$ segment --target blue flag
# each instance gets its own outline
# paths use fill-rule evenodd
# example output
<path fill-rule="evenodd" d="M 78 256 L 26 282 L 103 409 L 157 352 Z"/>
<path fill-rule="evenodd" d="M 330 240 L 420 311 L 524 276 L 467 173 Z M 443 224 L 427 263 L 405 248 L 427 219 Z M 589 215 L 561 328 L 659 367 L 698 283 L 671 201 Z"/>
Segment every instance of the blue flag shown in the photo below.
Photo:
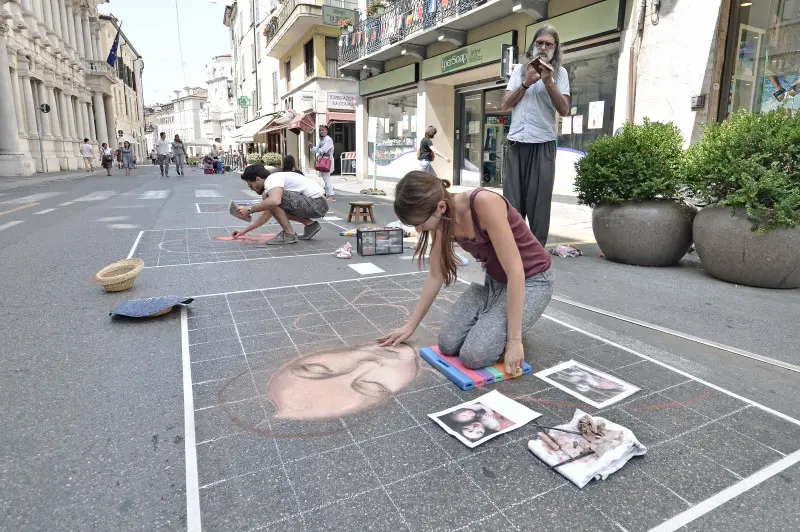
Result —
<path fill-rule="evenodd" d="M 107 59 L 107 63 L 114 68 L 117 58 L 118 49 L 119 45 L 120 31 L 119 28 Z"/>

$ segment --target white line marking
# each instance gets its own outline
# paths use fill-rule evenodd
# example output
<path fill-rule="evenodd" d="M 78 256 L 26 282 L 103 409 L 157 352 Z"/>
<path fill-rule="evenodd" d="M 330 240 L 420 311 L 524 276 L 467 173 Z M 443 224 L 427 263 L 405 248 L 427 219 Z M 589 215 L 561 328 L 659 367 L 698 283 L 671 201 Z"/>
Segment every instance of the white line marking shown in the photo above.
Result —
<path fill-rule="evenodd" d="M 6 204 L 17 204 L 36 203 L 49 198 L 59 195 L 64 194 L 61 192 L 47 192 L 43 193 L 39 193 L 27 196 L 4 201 L 0 202 Z"/>
<path fill-rule="evenodd" d="M 143 192 L 140 196 L 139 194 L 139 199 L 145 200 L 152 199 L 164 199 L 168 197 L 170 193 L 170 190 L 151 190 Z"/>
<path fill-rule="evenodd" d="M 367 262 L 365 263 L 349 264 L 348 266 L 359 274 L 364 275 L 384 273 L 386 271 L 371 263 Z"/>
<path fill-rule="evenodd" d="M 194 190 L 196 198 L 212 198 L 223 197 L 219 192 L 215 190 L 205 189 Z"/>
<path fill-rule="evenodd" d="M 756 407 L 775 416 L 800 426 L 800 421 L 792 417 L 782 413 L 716 385 L 646 355 L 600 336 L 589 332 L 560 320 L 544 314 L 543 317 L 578 332 L 617 348 L 640 357 L 711 388 Z"/>
<path fill-rule="evenodd" d="M 204 264 L 212 264 L 225 263 L 250 261 L 269 260 L 273 260 L 291 258 L 299 258 L 323 255 L 332 255 L 333 249 L 329 252 L 324 252 L 295 255 L 287 255 L 271 257 L 262 257 L 239 259 L 221 260 L 217 261 L 199 262 L 176 264 L 169 264 L 153 266 L 144 266 L 144 268 L 160 268 L 182 266 L 192 266 Z M 243 292 L 249 291 L 248 289 Z"/>
<path fill-rule="evenodd" d="M 138 225 L 132 224 L 128 224 L 114 223 L 116 224 L 111 224 L 107 227 L 109 227 L 113 229 L 138 229 L 141 227 Z"/>
<path fill-rule="evenodd" d="M 64 202 L 58 205 L 60 206 L 60 207 L 72 205 L 75 202 L 69 201 L 68 202 Z"/>
<path fill-rule="evenodd" d="M 652 528 L 649 532 L 669 532 L 676 531 L 700 517 L 721 506 L 727 502 L 753 488 L 772 477 L 800 462 L 800 449 L 776 462 L 734 484 L 683 512 L 675 516 L 656 527 Z"/>
<path fill-rule="evenodd" d="M 144 232 L 145 231 L 140 231 L 127 257 L 126 258 L 130 259 L 134 254 L 137 247 Z"/>
<path fill-rule="evenodd" d="M 126 220 L 130 218 L 129 216 L 111 216 L 113 217 L 108 217 L 100 218 L 93 221 L 95 222 L 113 222 L 122 221 Z"/>
<path fill-rule="evenodd" d="M 56 210 L 56 208 L 49 208 L 47 209 L 46 209 L 33 213 L 35 215 L 45 214 Z"/>
<path fill-rule="evenodd" d="M 323 220 L 328 221 L 339 221 L 343 220 L 343 218 L 338 216 L 325 216 L 323 219 Z"/>
<path fill-rule="evenodd" d="M 0 231 L 2 231 L 9 228 L 23 223 L 23 221 L 12 221 L 6 223 L 2 225 L 0 225 Z"/>
<path fill-rule="evenodd" d="M 117 194 L 115 191 L 96 191 L 72 201 L 79 202 L 86 202 L 103 201 L 107 200 Z"/>
<path fill-rule="evenodd" d="M 660 326 L 647 322 L 574 301 L 568 298 L 555 295 L 551 298 L 562 303 L 580 308 L 636 325 L 647 328 L 721 350 L 777 366 L 792 371 L 800 373 L 800 366 L 795 365 L 772 358 L 736 348 Z"/>
<path fill-rule="evenodd" d="M 201 522 L 199 484 L 194 416 L 193 393 L 189 347 L 188 319 L 186 307 L 181 306 L 181 340 L 184 401 L 184 419 L 185 423 L 184 432 L 185 454 L 186 497 L 187 505 L 187 532 L 201 532 Z"/>
<path fill-rule="evenodd" d="M 322 221 L 329 224 L 334 226 L 343 230 L 348 230 L 352 228 L 345 227 L 334 222 L 326 219 L 323 219 Z"/>
<path fill-rule="evenodd" d="M 202 213 L 202 212 L 198 203 L 195 203 L 197 213 Z"/>

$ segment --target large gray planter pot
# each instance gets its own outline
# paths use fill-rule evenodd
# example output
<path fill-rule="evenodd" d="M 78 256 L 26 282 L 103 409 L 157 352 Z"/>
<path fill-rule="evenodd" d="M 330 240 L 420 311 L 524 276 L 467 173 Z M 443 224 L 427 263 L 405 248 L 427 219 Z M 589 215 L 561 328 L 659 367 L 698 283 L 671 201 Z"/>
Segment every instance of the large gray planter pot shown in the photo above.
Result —
<path fill-rule="evenodd" d="M 800 288 L 800 228 L 772 230 L 762 236 L 753 232 L 744 212 L 737 212 L 733 217 L 731 208 L 716 206 L 703 208 L 695 219 L 693 229 L 694 240 L 697 253 L 705 270 L 712 276 L 725 281 L 743 285 L 766 288 Z"/>
<path fill-rule="evenodd" d="M 640 202 L 631 201 L 620 204 L 599 204 L 592 211 L 592 227 L 596 242 L 607 259 L 622 263 L 643 266 L 669 266 L 677 264 L 686 253 L 692 244 L 692 222 L 697 209 L 680 201 L 670 200 L 655 200 Z"/>

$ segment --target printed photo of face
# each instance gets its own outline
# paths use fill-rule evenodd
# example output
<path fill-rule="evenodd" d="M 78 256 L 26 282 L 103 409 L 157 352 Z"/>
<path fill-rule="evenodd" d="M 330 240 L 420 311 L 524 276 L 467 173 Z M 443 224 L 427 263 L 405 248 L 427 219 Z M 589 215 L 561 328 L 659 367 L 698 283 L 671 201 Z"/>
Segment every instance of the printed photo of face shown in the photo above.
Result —
<path fill-rule="evenodd" d="M 459 423 L 468 423 L 474 420 L 477 414 L 474 410 L 468 409 L 463 409 L 458 411 L 451 414 L 453 420 Z"/>
<path fill-rule="evenodd" d="M 275 417 L 283 419 L 314 420 L 337 418 L 368 409 L 392 397 L 411 383 L 418 374 L 418 358 L 414 349 L 406 344 L 396 347 L 381 347 L 375 343 L 307 355 L 293 360 L 272 375 L 267 384 L 268 397 L 277 409 Z"/>
<path fill-rule="evenodd" d="M 480 422 L 476 421 L 462 427 L 462 435 L 467 438 L 471 440 L 477 440 L 481 439 L 484 435 L 486 431 L 484 425 Z"/>

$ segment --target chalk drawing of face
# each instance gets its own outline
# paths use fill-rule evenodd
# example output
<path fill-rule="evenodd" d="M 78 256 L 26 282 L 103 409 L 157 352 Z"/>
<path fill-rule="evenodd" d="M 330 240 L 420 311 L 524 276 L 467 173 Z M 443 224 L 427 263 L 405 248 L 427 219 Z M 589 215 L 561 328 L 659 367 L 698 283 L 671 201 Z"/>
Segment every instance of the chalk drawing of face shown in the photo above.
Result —
<path fill-rule="evenodd" d="M 471 440 L 477 440 L 483 437 L 485 433 L 485 427 L 479 422 L 475 422 L 470 424 L 463 427 L 462 432 L 463 436 Z"/>
<path fill-rule="evenodd" d="M 413 381 L 418 371 L 418 359 L 414 349 L 406 344 L 393 348 L 383 348 L 375 344 L 370 344 L 303 356 L 288 363 L 275 373 L 268 382 L 268 397 L 277 409 L 276 418 L 303 420 L 317 420 L 341 417 L 368 409 L 388 399 L 400 391 Z"/>
<path fill-rule="evenodd" d="M 475 411 L 468 409 L 462 409 L 452 414 L 451 417 L 454 421 L 461 423 L 467 423 L 475 419 L 476 415 Z"/>

